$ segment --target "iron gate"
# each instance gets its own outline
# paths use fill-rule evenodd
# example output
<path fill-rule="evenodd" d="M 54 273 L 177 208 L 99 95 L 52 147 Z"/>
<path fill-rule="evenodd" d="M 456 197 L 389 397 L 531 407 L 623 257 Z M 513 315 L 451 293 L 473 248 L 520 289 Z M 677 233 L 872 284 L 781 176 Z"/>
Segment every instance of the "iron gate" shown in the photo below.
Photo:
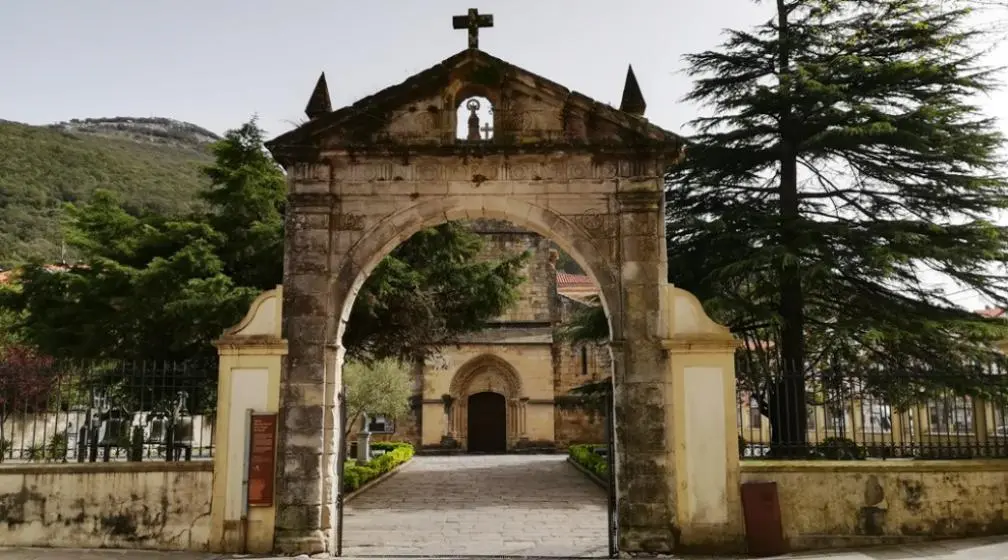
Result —
<path fill-rule="evenodd" d="M 605 411 L 605 431 L 607 451 L 607 469 L 608 473 L 607 490 L 608 503 L 607 508 L 607 525 L 609 557 L 615 559 L 618 555 L 618 518 L 616 493 L 615 450 L 615 429 L 614 388 L 611 384 L 606 390 Z"/>
<path fill-rule="evenodd" d="M 340 557 L 342 553 L 344 506 L 344 466 L 346 459 L 347 441 L 346 443 L 347 423 L 346 390 L 344 385 L 338 395 L 338 402 L 340 418 L 339 429 L 337 439 L 338 446 L 337 459 L 336 510 L 337 508 L 336 545 L 335 556 Z"/>

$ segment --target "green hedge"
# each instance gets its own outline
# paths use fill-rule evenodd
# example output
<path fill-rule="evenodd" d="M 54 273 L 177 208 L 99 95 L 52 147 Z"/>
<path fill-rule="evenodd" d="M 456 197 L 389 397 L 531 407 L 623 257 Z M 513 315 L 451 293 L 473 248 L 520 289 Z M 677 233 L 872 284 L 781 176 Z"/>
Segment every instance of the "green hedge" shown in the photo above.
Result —
<path fill-rule="evenodd" d="M 577 463 L 604 480 L 608 480 L 608 463 L 606 457 L 595 453 L 595 449 L 602 446 L 599 444 L 579 444 L 569 446 L 569 456 Z"/>
<path fill-rule="evenodd" d="M 366 483 L 404 463 L 414 456 L 414 449 L 411 444 L 398 442 L 379 442 L 371 445 L 372 450 L 384 450 L 384 454 L 374 458 L 364 465 L 359 465 L 355 462 L 348 462 L 344 464 L 343 481 L 343 492 L 351 492 L 356 490 Z"/>

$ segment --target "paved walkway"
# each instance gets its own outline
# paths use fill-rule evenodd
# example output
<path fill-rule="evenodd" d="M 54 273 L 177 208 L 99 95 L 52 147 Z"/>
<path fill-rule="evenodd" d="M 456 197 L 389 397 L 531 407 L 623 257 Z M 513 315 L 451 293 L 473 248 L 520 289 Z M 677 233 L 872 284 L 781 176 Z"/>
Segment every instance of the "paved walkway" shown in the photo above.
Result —
<path fill-rule="evenodd" d="M 1008 536 L 997 539 L 985 539 L 966 541 L 950 541 L 921 545 L 886 548 L 877 548 L 859 552 L 813 553 L 789 555 L 777 558 L 795 560 L 909 560 L 913 559 L 936 560 L 1008 560 Z M 244 555 L 224 556 L 206 554 L 140 551 L 100 550 L 16 549 L 8 550 L 0 548 L 0 560 L 209 560 L 250 558 Z M 736 558 L 718 557 L 698 558 L 694 557 L 682 560 L 740 560 Z M 343 560 L 354 560 L 349 556 L 345 556 Z M 420 560 L 416 556 L 408 560 Z"/>
<path fill-rule="evenodd" d="M 605 556 L 607 552 L 606 519 L 606 493 L 566 462 L 566 455 L 467 455 L 463 456 L 417 456 L 396 474 L 346 503 L 344 518 L 344 556 L 461 555 Z"/>

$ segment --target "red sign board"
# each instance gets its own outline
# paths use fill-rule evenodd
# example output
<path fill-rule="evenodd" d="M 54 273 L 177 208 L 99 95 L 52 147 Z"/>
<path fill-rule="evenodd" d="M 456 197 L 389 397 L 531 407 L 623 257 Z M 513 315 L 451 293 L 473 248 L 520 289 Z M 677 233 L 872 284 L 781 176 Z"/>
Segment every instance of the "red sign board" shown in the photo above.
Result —
<path fill-rule="evenodd" d="M 274 493 L 277 414 L 252 414 L 251 423 L 248 484 L 248 506 L 253 507 L 269 507 L 273 505 Z"/>

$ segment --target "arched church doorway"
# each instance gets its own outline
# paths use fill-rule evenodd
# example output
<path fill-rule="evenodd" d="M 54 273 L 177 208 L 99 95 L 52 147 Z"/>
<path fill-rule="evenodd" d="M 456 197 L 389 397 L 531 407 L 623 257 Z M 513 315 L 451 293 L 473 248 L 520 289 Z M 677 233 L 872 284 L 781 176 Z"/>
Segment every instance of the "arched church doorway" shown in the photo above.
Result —
<path fill-rule="evenodd" d="M 468 451 L 479 453 L 502 453 L 506 451 L 507 442 L 506 401 L 504 396 L 495 392 L 479 392 L 468 397 L 468 420 L 467 424 L 468 444 Z"/>

